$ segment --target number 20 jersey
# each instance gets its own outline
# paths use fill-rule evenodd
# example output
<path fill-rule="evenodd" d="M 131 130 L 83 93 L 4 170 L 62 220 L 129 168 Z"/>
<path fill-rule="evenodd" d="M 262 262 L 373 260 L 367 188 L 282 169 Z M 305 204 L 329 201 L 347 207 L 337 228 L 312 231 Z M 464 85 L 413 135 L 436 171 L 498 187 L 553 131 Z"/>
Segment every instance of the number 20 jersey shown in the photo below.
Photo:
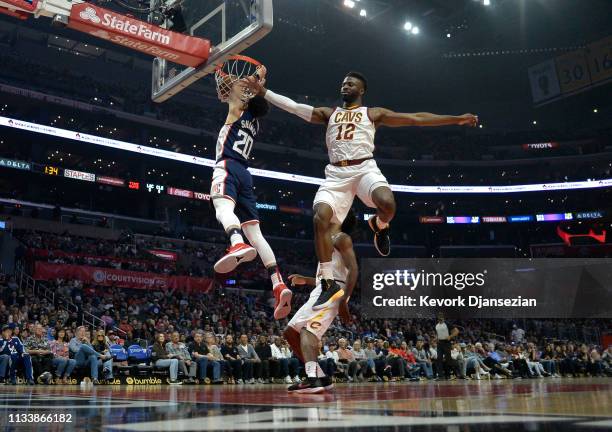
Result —
<path fill-rule="evenodd" d="M 238 120 L 230 124 L 225 124 L 220 131 L 216 146 L 216 162 L 226 159 L 231 159 L 239 162 L 246 166 L 248 162 L 255 138 L 259 130 L 259 121 L 248 111 L 244 111 Z"/>
<path fill-rule="evenodd" d="M 346 109 L 338 107 L 334 111 L 330 117 L 328 122 L 326 136 L 326 144 L 328 151 L 330 162 L 334 163 L 345 160 L 351 160 L 372 158 L 374 150 L 374 141 L 376 130 L 375 124 L 371 120 L 369 116 L 367 107 L 359 107 L 351 109 Z"/>

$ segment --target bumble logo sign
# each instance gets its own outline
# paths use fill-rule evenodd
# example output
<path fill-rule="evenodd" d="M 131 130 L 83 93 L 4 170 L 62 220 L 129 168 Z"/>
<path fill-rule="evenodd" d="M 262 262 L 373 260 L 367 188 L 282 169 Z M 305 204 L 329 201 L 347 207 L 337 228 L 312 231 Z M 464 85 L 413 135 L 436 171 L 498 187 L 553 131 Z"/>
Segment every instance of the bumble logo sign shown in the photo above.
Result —
<path fill-rule="evenodd" d="M 126 380 L 126 384 L 131 385 L 161 385 L 163 381 L 159 378 L 154 377 L 144 378 L 127 377 Z"/>

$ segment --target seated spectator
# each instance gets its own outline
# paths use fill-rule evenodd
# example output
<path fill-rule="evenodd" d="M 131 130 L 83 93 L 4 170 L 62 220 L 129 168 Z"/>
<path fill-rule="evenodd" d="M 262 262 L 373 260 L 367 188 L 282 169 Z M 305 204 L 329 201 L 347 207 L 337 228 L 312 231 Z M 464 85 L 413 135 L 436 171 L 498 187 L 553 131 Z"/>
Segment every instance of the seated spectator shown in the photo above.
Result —
<path fill-rule="evenodd" d="M 372 370 L 372 378 L 376 381 L 382 381 L 381 375 L 385 368 L 385 361 L 383 357 L 381 352 L 376 350 L 375 343 L 374 339 L 368 339 L 365 350 L 366 356 L 368 361 L 368 365 Z"/>
<path fill-rule="evenodd" d="M 285 376 L 285 384 L 290 384 L 295 381 L 296 383 L 301 381 L 297 373 L 297 368 L 298 360 L 291 357 L 291 352 L 284 347 L 282 339 L 278 336 L 274 338 L 274 343 L 270 346 L 272 354 L 272 358 L 279 362 L 279 377 Z M 295 377 L 293 381 L 290 375 L 292 371 L 290 363 L 293 363 Z"/>
<path fill-rule="evenodd" d="M 162 333 L 158 333 L 155 342 L 152 347 L 151 354 L 155 367 L 160 368 L 168 368 L 170 377 L 169 376 L 168 384 L 175 385 L 181 385 L 183 382 L 178 380 L 178 370 L 179 362 L 178 358 L 170 358 L 166 350 L 165 343 L 165 335 Z"/>
<path fill-rule="evenodd" d="M 356 340 L 353 344 L 352 354 L 354 358 L 357 363 L 357 367 L 358 373 L 357 380 L 363 382 L 365 379 L 364 373 L 365 374 L 373 371 L 374 365 L 373 361 L 370 363 L 364 350 L 362 349 L 360 340 Z"/>
<path fill-rule="evenodd" d="M 191 384 L 195 382 L 196 371 L 197 365 L 192 359 L 190 354 L 185 344 L 180 341 L 180 332 L 174 331 L 171 336 L 172 340 L 166 344 L 166 350 L 168 357 L 178 359 L 179 363 L 179 368 L 187 378 L 186 382 Z"/>
<path fill-rule="evenodd" d="M 34 334 L 24 341 L 24 345 L 31 358 L 34 376 L 38 377 L 37 380 L 39 384 L 49 384 L 53 381 L 53 376 L 51 372 L 53 369 L 53 359 L 54 357 L 48 341 L 44 336 L 45 330 L 42 325 L 36 324 L 34 327 Z"/>
<path fill-rule="evenodd" d="M 339 362 L 346 365 L 346 376 L 349 382 L 356 380 L 356 376 L 359 370 L 359 366 L 357 361 L 356 361 L 352 352 L 347 346 L 347 342 L 345 338 L 340 338 L 338 341 L 339 346 L 337 351 Z"/>
<path fill-rule="evenodd" d="M 319 353 L 317 358 L 319 366 L 326 376 L 333 377 L 336 371 L 335 362 L 332 358 L 328 358 L 324 352 L 324 348 L 323 341 L 319 341 Z"/>
<path fill-rule="evenodd" d="M 76 336 L 72 338 L 69 344 L 69 349 L 74 358 L 77 367 L 81 367 L 89 365 L 90 369 L 90 376 L 94 385 L 99 384 L 98 379 L 98 361 L 102 356 L 102 354 L 97 353 L 94 349 L 88 337 L 84 326 L 77 327 Z"/>
<path fill-rule="evenodd" d="M 56 376 L 60 379 L 62 384 L 67 384 L 74 368 L 76 367 L 76 361 L 69 358 L 69 340 L 65 329 L 58 329 L 56 339 L 50 342 L 50 348 L 54 355 L 53 364 L 56 368 Z"/>
<path fill-rule="evenodd" d="M 226 367 L 226 363 L 224 359 L 220 349 L 217 344 L 216 339 L 213 333 L 209 332 L 206 337 L 207 346 L 209 350 L 209 360 L 219 363 L 219 372 L 225 371 Z M 213 383 L 221 383 L 223 382 L 221 378 L 220 373 L 217 377 L 213 372 Z"/>
<path fill-rule="evenodd" d="M 189 350 L 197 365 L 199 382 L 204 382 L 207 377 L 207 371 L 209 364 L 212 370 L 213 382 L 220 382 L 220 363 L 214 360 L 214 358 L 211 354 L 207 345 L 204 341 L 204 336 L 202 331 L 197 331 L 194 336 L 194 341 L 189 346 Z"/>
<path fill-rule="evenodd" d="M 257 380 L 261 383 L 272 383 L 273 381 L 271 373 L 271 363 L 275 361 L 272 357 L 272 352 L 270 346 L 268 342 L 268 338 L 264 335 L 260 335 L 258 339 L 257 343 L 254 348 L 256 353 L 260 360 L 260 378 Z"/>
<path fill-rule="evenodd" d="M 96 332 L 96 336 L 95 340 L 92 345 L 95 351 L 99 353 L 100 357 L 98 361 L 103 367 L 103 371 L 104 379 L 111 380 L 113 379 L 113 360 L 109 344 L 106 338 L 104 330 L 101 329 Z"/>
<path fill-rule="evenodd" d="M 22 364 L 25 370 L 25 375 L 28 385 L 34 385 L 32 363 L 29 355 L 26 351 L 20 339 L 12 334 L 13 331 L 10 325 L 5 325 L 2 329 L 2 339 L 0 342 L 0 356 L 4 355 L 9 358 L 10 368 L 10 383 L 15 386 L 16 382 L 16 370 L 18 365 Z M 4 369 L 2 378 L 5 377 L 6 372 Z"/>
<path fill-rule="evenodd" d="M 415 357 L 417 362 L 425 374 L 426 378 L 430 380 L 433 379 L 433 371 L 432 362 L 429 353 L 429 351 L 425 349 L 424 342 L 422 339 L 416 340 L 416 345 L 413 349 L 413 354 Z"/>
<path fill-rule="evenodd" d="M 228 334 L 225 338 L 225 344 L 221 347 L 221 351 L 228 366 L 227 374 L 228 373 L 230 384 L 243 384 L 242 374 L 244 372 L 242 367 L 243 363 L 241 359 L 237 348 L 234 344 L 233 337 Z"/>
<path fill-rule="evenodd" d="M 258 376 L 258 380 L 261 384 L 260 369 L 261 361 L 259 358 L 252 345 L 248 343 L 248 338 L 246 334 L 242 334 L 240 337 L 240 342 L 238 346 L 238 352 L 243 364 L 243 377 L 245 383 L 255 384 L 254 376 Z"/>

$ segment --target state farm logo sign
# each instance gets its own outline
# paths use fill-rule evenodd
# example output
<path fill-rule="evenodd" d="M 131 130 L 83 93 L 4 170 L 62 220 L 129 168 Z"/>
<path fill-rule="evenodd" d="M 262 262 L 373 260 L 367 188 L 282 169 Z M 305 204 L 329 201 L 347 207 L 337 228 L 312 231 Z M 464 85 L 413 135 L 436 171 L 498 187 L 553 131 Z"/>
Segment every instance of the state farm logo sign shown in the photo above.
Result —
<path fill-rule="evenodd" d="M 170 35 L 155 31 L 152 31 L 151 26 L 143 22 L 133 21 L 126 17 L 114 15 L 108 12 L 103 14 L 101 19 L 97 14 L 96 10 L 91 7 L 87 7 L 79 13 L 80 18 L 86 21 L 88 20 L 95 24 L 101 24 L 102 26 L 117 30 L 135 36 L 141 37 L 150 41 L 166 45 L 170 45 L 171 41 Z"/>
<path fill-rule="evenodd" d="M 137 19 L 123 15 L 110 10 L 87 3 L 81 3 L 72 5 L 68 27 L 106 40 L 113 43 L 157 57 L 187 66 L 196 67 L 206 62 L 210 54 L 211 44 L 209 40 L 173 32 Z"/>

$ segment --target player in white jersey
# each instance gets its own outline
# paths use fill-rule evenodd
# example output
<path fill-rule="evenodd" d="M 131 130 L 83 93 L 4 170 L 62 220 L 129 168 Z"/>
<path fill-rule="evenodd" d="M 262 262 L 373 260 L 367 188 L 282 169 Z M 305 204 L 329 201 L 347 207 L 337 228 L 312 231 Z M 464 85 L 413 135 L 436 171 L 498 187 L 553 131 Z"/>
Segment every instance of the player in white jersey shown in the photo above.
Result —
<path fill-rule="evenodd" d="M 296 275 L 289 276 L 292 286 L 308 285 L 315 287 L 304 305 L 300 308 L 289 322 L 284 334 L 293 351 L 305 364 L 307 380 L 289 387 L 287 391 L 301 393 L 317 393 L 331 388 L 331 378 L 326 376 L 317 362 L 319 342 L 338 314 L 344 323 L 350 322 L 350 316 L 348 308 L 348 302 L 357 280 L 358 272 L 358 267 L 351 236 L 358 219 L 353 211 L 349 210 L 343 224 L 332 224 L 332 240 L 334 248 L 332 255 L 332 267 L 334 281 L 343 288 L 332 297 L 326 306 L 317 311 L 313 307 L 322 292 L 321 279 Z"/>
<path fill-rule="evenodd" d="M 374 233 L 374 245 L 382 257 L 390 254 L 389 224 L 395 214 L 396 206 L 393 194 L 386 179 L 380 171 L 373 157 L 375 131 L 379 127 L 466 125 L 477 126 L 478 117 L 470 113 L 458 116 L 424 113 L 398 113 L 385 108 L 368 108 L 363 106 L 363 97 L 367 90 L 367 80 L 361 73 L 351 72 L 344 79 L 341 86 L 343 106 L 335 108 L 323 107 L 315 108 L 295 101 L 266 89 L 262 83 L 252 78 L 245 79 L 253 93 L 262 96 L 272 104 L 309 122 L 327 125 L 326 141 L 330 162 L 325 171 L 325 181 L 319 188 L 313 204 L 314 214 L 315 248 L 321 266 L 322 292 L 314 307 L 322 307 L 340 288 L 334 281 L 331 261 L 333 250 L 331 231 L 332 224 L 342 222 L 357 195 L 365 205 L 376 209 L 376 215 L 369 219 L 369 225 Z"/>

